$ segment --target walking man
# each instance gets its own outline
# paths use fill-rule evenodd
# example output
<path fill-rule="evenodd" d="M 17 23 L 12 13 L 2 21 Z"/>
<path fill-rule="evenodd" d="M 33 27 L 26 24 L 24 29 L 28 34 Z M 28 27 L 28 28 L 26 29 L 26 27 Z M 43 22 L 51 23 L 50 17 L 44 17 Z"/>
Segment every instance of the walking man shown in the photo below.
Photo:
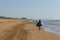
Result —
<path fill-rule="evenodd" d="M 40 30 L 42 25 L 41 20 L 39 20 L 36 25 L 38 28 L 40 32 Z"/>

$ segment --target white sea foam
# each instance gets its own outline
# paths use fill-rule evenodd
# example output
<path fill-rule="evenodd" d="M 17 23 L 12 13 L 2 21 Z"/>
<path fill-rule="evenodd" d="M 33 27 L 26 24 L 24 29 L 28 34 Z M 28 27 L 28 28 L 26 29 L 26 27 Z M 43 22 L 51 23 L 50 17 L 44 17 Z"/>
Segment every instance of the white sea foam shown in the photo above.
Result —
<path fill-rule="evenodd" d="M 60 23 L 58 22 L 49 22 L 51 23 L 47 22 L 45 23 L 43 24 L 45 24 L 44 27 L 45 27 L 44 30 L 50 32 L 56 33 L 56 34 L 60 35 Z"/>

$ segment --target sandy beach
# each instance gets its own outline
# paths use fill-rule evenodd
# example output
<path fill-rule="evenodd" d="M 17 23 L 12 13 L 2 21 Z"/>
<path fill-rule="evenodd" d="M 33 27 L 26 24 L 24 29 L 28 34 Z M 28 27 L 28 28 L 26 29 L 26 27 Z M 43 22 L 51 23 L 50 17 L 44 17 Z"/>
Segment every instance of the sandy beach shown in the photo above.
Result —
<path fill-rule="evenodd" d="M 50 32 L 42 31 L 43 30 L 39 31 L 38 29 L 35 25 L 34 23 L 31 23 L 25 20 L 19 20 L 15 19 L 17 20 L 13 19 L 0 19 L 0 40 L 60 40 L 60 35 L 55 34 Z"/>

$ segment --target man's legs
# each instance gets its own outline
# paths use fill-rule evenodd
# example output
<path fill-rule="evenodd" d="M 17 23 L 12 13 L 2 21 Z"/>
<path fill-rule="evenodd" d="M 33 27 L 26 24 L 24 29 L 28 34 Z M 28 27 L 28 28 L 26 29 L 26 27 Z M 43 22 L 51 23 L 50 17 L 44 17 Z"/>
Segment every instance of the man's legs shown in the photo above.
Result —
<path fill-rule="evenodd" d="M 40 25 L 39 27 L 39 32 L 40 30 Z"/>

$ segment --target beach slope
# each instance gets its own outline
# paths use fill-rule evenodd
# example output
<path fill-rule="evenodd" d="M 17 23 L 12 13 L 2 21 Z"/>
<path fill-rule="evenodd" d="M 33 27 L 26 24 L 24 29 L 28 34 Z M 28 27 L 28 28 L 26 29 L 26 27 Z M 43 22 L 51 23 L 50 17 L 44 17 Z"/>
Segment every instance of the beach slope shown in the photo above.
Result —
<path fill-rule="evenodd" d="M 60 40 L 60 36 L 56 34 L 49 32 L 41 31 L 43 30 L 39 31 L 38 29 L 35 25 L 34 23 L 29 22 L 25 20 L 24 22 L 24 20 L 20 20 L 10 19 L 0 19 L 0 40 Z"/>

